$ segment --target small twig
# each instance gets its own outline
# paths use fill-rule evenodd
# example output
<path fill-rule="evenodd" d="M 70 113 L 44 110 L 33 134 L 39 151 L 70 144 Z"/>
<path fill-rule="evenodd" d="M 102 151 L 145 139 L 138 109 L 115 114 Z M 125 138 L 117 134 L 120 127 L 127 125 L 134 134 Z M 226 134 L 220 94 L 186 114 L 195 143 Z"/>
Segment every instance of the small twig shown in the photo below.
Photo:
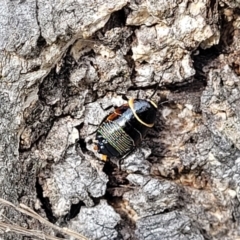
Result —
<path fill-rule="evenodd" d="M 12 203 L 1 198 L 0 199 L 0 203 L 4 204 L 5 205 L 13 207 L 16 210 L 24 214 L 32 217 L 32 218 L 36 219 L 41 223 L 56 230 L 60 232 L 68 235 L 80 240 L 88 240 L 87 238 L 79 233 L 78 233 L 67 228 L 62 228 L 57 226 L 52 223 L 51 223 L 42 217 L 26 205 L 22 204 L 18 205 L 21 207 L 18 207 L 13 204 Z M 17 233 L 20 233 L 22 231 L 28 232 L 29 234 L 34 235 L 33 232 L 38 232 L 35 230 L 30 230 L 17 226 L 0 222 L 0 229 L 3 227 L 5 230 L 6 228 L 5 226 L 10 229 L 9 231 L 13 230 L 13 228 L 16 232 L 18 230 L 19 232 Z M 42 236 L 44 236 L 46 240 L 47 239 L 54 239 L 52 240 L 59 239 L 60 238 L 56 238 L 43 234 L 42 232 Z M 40 235 L 37 235 L 38 238 Z M 44 239 L 43 237 L 41 238 Z"/>
<path fill-rule="evenodd" d="M 54 236 L 47 235 L 40 231 L 27 229 L 19 226 L 14 225 L 1 222 L 0 223 L 0 229 L 6 232 L 12 232 L 24 235 L 37 237 L 38 238 L 46 240 L 62 240 L 62 238 L 52 237 Z"/>

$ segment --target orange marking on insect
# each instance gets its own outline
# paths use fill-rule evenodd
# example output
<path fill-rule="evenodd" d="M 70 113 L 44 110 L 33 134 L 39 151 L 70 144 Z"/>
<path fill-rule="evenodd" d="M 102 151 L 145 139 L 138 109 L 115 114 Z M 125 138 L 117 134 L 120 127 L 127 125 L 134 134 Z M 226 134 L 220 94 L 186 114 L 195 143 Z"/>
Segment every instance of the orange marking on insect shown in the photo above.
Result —
<path fill-rule="evenodd" d="M 119 115 L 119 113 L 115 111 L 107 117 L 107 120 L 112 121 L 117 118 L 117 117 L 121 115 L 120 113 Z"/>
<path fill-rule="evenodd" d="M 119 116 L 121 116 L 122 112 L 126 109 L 128 108 L 128 104 L 126 104 L 122 105 L 122 106 L 115 109 L 113 113 L 108 116 L 106 120 L 111 121 L 112 121 L 118 117 Z"/>
<path fill-rule="evenodd" d="M 102 157 L 101 157 L 103 161 L 107 161 L 107 155 L 102 155 Z"/>

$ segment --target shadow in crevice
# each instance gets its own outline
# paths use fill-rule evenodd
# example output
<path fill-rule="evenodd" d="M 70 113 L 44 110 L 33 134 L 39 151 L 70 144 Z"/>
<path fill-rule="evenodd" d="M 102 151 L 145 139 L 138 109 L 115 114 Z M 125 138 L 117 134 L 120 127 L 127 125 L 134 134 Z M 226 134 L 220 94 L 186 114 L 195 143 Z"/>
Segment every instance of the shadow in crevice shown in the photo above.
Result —
<path fill-rule="evenodd" d="M 196 69 L 196 75 L 195 73 L 194 79 L 198 81 L 203 82 L 203 85 L 206 85 L 207 76 L 209 71 L 210 67 L 212 67 L 212 63 L 216 60 L 221 53 L 217 45 L 212 47 L 207 49 L 203 49 L 200 47 L 192 54 L 193 64 L 195 71 Z M 197 55 L 196 53 L 197 51 Z"/>
<path fill-rule="evenodd" d="M 44 210 L 48 219 L 51 223 L 55 223 L 57 220 L 57 219 L 53 214 L 52 210 L 51 206 L 52 207 L 48 197 L 44 197 L 43 194 L 43 189 L 41 185 L 40 184 L 38 179 L 36 179 L 36 188 L 37 196 L 41 203 L 42 203 L 42 207 Z"/>
<path fill-rule="evenodd" d="M 86 153 L 88 151 L 87 146 L 87 142 L 86 144 L 85 139 L 81 138 L 78 140 L 78 142 L 80 147 L 83 153 Z"/>
<path fill-rule="evenodd" d="M 132 237 L 134 236 L 135 222 L 133 219 L 132 212 L 135 212 L 130 210 L 131 209 L 128 205 L 127 201 L 123 199 L 123 194 L 131 189 L 130 183 L 129 182 L 126 178 L 128 174 L 126 172 L 122 171 L 114 164 L 109 161 L 105 165 L 103 171 L 108 175 L 109 179 L 105 196 L 106 201 L 107 200 L 108 204 L 112 206 L 117 213 L 121 216 L 121 220 L 117 226 L 116 225 L 116 229 L 119 235 L 118 238 L 122 240 L 121 232 L 122 232 L 126 233 Z"/>
<path fill-rule="evenodd" d="M 115 164 L 110 161 L 109 161 L 105 163 L 103 170 L 109 178 L 109 180 L 107 184 L 106 198 L 111 201 L 112 198 L 116 197 L 120 197 L 128 190 L 127 186 L 129 185 L 129 182 L 126 177 L 127 177 L 128 174 L 125 172 L 120 170 Z"/>
<path fill-rule="evenodd" d="M 80 201 L 76 204 L 72 204 L 69 212 L 66 216 L 65 214 L 64 220 L 66 221 L 69 221 L 70 220 L 78 215 L 82 206 L 86 206 L 85 205 L 82 201 Z"/>
<path fill-rule="evenodd" d="M 117 27 L 121 27 L 125 26 L 127 17 L 126 10 L 125 12 L 124 8 L 112 13 L 108 21 L 103 28 L 102 31 L 105 32 Z"/>
<path fill-rule="evenodd" d="M 236 31 L 234 27 L 234 22 L 239 15 L 240 15 L 240 11 L 237 9 L 232 10 L 232 17 L 231 21 L 226 13 L 226 6 L 223 7 L 218 7 L 218 12 L 220 13 L 219 20 L 218 18 L 219 23 L 217 23 L 220 27 L 220 36 L 218 44 L 212 46 L 212 47 L 204 49 L 200 46 L 193 52 L 192 56 L 194 68 L 196 70 L 195 79 L 201 80 L 206 82 L 208 73 L 211 68 L 218 69 L 221 63 L 218 57 L 222 54 L 228 54 L 233 51 L 232 46 L 234 43 L 234 34 L 236 34 Z M 213 9 L 217 1 L 213 0 L 211 3 L 211 9 Z"/>

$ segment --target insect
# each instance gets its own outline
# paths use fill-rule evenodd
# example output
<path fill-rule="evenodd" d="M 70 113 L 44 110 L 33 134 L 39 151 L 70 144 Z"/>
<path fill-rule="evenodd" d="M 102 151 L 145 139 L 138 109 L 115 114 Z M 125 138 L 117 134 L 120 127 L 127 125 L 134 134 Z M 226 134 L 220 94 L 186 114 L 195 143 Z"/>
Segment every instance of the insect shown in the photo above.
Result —
<path fill-rule="evenodd" d="M 124 104 L 117 108 L 114 111 L 104 118 L 97 130 L 96 137 L 97 143 L 94 148 L 98 153 L 102 154 L 102 160 L 106 161 L 109 158 L 114 157 L 123 158 L 130 154 L 134 149 L 140 145 L 143 139 L 146 135 L 148 130 L 153 127 L 155 122 L 158 108 L 157 104 L 150 100 L 156 93 L 163 75 L 163 73 L 159 80 L 153 93 L 149 99 L 132 99 L 128 100 L 128 103 Z"/>
<path fill-rule="evenodd" d="M 123 105 L 115 109 L 115 111 L 111 113 L 103 120 L 98 129 L 96 134 L 97 144 L 95 148 L 98 152 L 102 154 L 102 160 L 106 161 L 108 158 L 115 157 L 124 157 L 131 153 L 137 146 L 139 146 L 143 139 L 146 135 L 148 129 L 153 127 L 156 118 L 157 110 L 157 106 L 154 102 L 150 100 L 136 99 L 130 99 L 127 104 L 123 104 Z"/>

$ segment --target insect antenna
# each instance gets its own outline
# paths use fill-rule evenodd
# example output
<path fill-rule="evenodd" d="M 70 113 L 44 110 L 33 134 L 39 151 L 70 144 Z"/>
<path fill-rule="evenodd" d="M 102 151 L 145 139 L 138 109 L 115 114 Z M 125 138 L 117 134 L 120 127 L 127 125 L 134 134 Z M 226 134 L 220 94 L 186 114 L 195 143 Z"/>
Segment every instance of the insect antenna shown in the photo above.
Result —
<path fill-rule="evenodd" d="M 159 87 L 159 85 L 161 81 L 166 70 L 167 69 L 165 69 L 162 74 L 159 80 L 156 84 L 155 90 L 154 91 L 150 97 L 149 98 L 150 101 L 152 98 L 156 93 Z M 152 78 L 154 78 L 155 73 L 153 72 Z"/>

